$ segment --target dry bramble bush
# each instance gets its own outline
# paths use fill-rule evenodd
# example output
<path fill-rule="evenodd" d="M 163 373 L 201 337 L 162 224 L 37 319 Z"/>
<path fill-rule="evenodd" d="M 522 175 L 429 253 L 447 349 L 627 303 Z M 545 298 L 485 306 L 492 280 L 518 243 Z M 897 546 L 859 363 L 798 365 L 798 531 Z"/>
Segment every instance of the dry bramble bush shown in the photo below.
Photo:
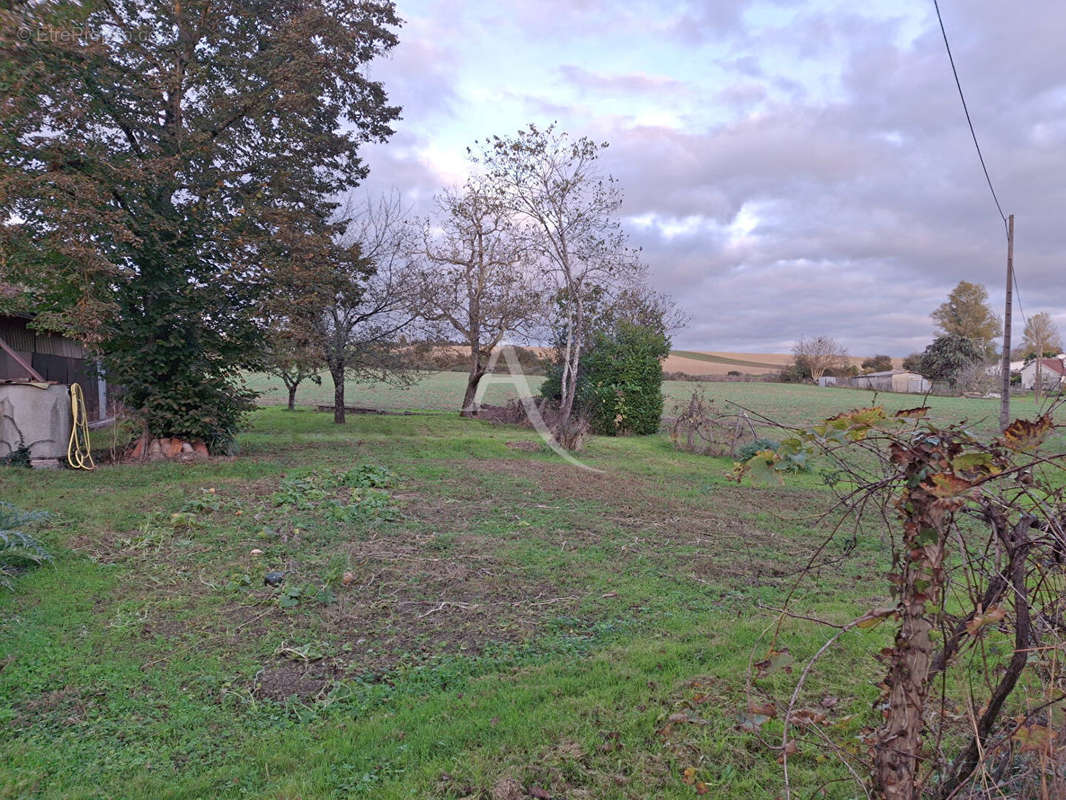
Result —
<path fill-rule="evenodd" d="M 764 451 L 737 466 L 736 476 L 787 471 L 790 460 L 818 455 L 830 462 L 838 522 L 798 580 L 810 578 L 815 567 L 828 565 L 828 544 L 849 524 L 851 536 L 874 535 L 876 526 L 891 533 L 888 585 L 894 602 L 841 624 L 782 609 L 781 616 L 820 622 L 835 632 L 802 668 L 784 707 L 782 740 L 775 750 L 783 767 L 786 798 L 792 797 L 788 759 L 806 737 L 837 754 L 866 797 L 902 800 L 1023 797 L 1048 799 L 1066 797 L 1066 745 L 1064 727 L 1066 681 L 1066 454 L 1045 454 L 1055 437 L 1054 406 L 1036 420 L 1017 420 L 992 440 L 982 440 L 960 424 L 941 426 L 929 421 L 925 407 L 889 413 L 879 406 L 843 413 L 808 429 L 792 429 L 775 453 Z M 893 643 L 876 654 L 884 668 L 876 709 L 882 718 L 854 740 L 835 742 L 802 701 L 804 686 L 818 661 L 832 658 L 832 645 L 852 630 L 895 624 Z M 754 664 L 753 686 L 789 656 L 771 645 L 768 659 Z M 756 728 L 770 715 L 758 716 Z"/>

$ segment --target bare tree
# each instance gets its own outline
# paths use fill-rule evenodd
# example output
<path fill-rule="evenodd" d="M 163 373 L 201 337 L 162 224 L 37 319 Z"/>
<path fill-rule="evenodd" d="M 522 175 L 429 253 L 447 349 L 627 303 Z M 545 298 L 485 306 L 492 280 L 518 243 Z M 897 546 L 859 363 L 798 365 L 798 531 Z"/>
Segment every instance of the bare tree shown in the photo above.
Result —
<path fill-rule="evenodd" d="M 334 422 L 345 423 L 345 381 L 348 376 L 362 381 L 405 380 L 409 364 L 398 338 L 417 318 L 417 288 L 410 266 L 410 232 L 398 194 L 374 199 L 369 198 L 360 206 L 349 205 L 344 216 L 348 230 L 333 247 L 324 249 L 300 274 L 300 293 L 292 311 L 294 323 L 324 362 L 334 383 Z"/>
<path fill-rule="evenodd" d="M 460 335 L 470 354 L 469 374 L 460 412 L 462 416 L 476 416 L 475 397 L 492 352 L 507 334 L 521 334 L 540 317 L 543 303 L 524 258 L 527 249 L 510 211 L 491 185 L 480 179 L 472 179 L 460 191 L 448 190 L 437 197 L 437 219 L 424 221 L 418 254 L 424 261 L 420 276 L 424 319 L 442 323 Z"/>
<path fill-rule="evenodd" d="M 843 368 L 848 366 L 848 357 L 846 349 L 835 340 L 826 336 L 802 337 L 794 347 L 793 352 L 796 366 L 808 370 L 812 379 L 816 384 L 828 369 Z"/>
<path fill-rule="evenodd" d="M 588 327 L 586 317 L 589 300 L 598 290 L 624 282 L 640 268 L 617 218 L 623 196 L 614 179 L 601 173 L 596 163 L 601 150 L 608 146 L 585 137 L 574 139 L 550 126 L 542 130 L 531 124 L 513 136 L 495 137 L 484 143 L 478 160 L 485 165 L 490 180 L 524 222 L 530 245 L 543 261 L 556 284 L 563 333 L 561 397 L 556 435 L 563 447 L 571 448 L 580 437 L 580 430 L 570 428 L 581 355 Z"/>

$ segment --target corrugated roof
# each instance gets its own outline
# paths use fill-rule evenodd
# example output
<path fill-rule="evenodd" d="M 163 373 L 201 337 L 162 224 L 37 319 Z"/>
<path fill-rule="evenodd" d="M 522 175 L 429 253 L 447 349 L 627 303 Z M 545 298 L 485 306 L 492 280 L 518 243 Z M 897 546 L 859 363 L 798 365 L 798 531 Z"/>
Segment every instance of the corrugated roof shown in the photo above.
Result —
<path fill-rule="evenodd" d="M 891 376 L 908 374 L 919 375 L 911 370 L 893 370 L 883 371 L 863 374 L 857 377 L 891 377 Z"/>

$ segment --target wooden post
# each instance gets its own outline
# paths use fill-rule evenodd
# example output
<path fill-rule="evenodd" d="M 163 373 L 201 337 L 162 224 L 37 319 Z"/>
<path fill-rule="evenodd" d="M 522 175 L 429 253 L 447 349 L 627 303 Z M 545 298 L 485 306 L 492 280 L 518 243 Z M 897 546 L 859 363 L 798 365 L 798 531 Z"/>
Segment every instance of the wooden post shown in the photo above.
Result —
<path fill-rule="evenodd" d="M 1004 320 L 1003 347 L 1001 366 L 1002 389 L 1000 415 L 999 421 L 1001 431 L 1006 429 L 1010 422 L 1010 366 L 1013 272 L 1014 226 L 1014 215 L 1010 214 L 1008 220 L 1007 257 L 1006 294 Z"/>

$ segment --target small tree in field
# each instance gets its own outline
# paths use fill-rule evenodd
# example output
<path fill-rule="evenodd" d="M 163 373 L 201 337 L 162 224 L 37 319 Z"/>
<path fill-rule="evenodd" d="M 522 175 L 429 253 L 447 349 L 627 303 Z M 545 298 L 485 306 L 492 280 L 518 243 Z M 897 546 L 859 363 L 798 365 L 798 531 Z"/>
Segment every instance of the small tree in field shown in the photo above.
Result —
<path fill-rule="evenodd" d="M 458 333 L 469 350 L 469 374 L 460 413 L 464 416 L 476 416 L 475 396 L 493 351 L 508 333 L 522 333 L 542 316 L 542 294 L 534 287 L 532 274 L 526 261 L 527 246 L 513 219 L 513 213 L 489 183 L 474 178 L 460 191 L 447 191 L 438 197 L 436 219 L 424 221 L 418 254 L 425 262 L 420 272 L 422 315 L 429 321 L 441 323 Z"/>
<path fill-rule="evenodd" d="M 574 139 L 550 126 L 543 130 L 532 124 L 510 137 L 494 137 L 484 144 L 478 159 L 485 167 L 489 179 L 522 222 L 531 249 L 537 254 L 555 283 L 562 320 L 560 407 L 555 436 L 563 447 L 573 448 L 582 433 L 570 424 L 576 398 L 580 363 L 590 330 L 587 318 L 590 299 L 605 288 L 630 283 L 639 270 L 639 263 L 630 249 L 617 216 L 622 202 L 621 191 L 612 177 L 602 174 L 595 163 L 607 143 L 598 143 L 586 137 Z"/>
<path fill-rule="evenodd" d="M 670 353 L 670 341 L 661 331 L 622 320 L 613 330 L 596 332 L 585 358 L 579 388 L 579 401 L 588 415 L 592 432 L 607 435 L 631 433 L 641 435 L 658 433 L 663 410 L 662 381 L 662 361 Z"/>
<path fill-rule="evenodd" d="M 847 353 L 846 349 L 835 340 L 826 336 L 810 337 L 802 337 L 793 348 L 794 361 L 796 368 L 808 374 L 813 382 L 817 382 L 829 369 L 845 369 L 849 366 Z"/>
<path fill-rule="evenodd" d="M 638 285 L 611 294 L 603 292 L 588 305 L 587 321 L 591 331 L 584 337 L 588 343 L 578 374 L 576 399 L 574 409 L 580 419 L 587 420 L 592 432 L 603 435 L 631 434 L 649 434 L 658 432 L 663 408 L 662 387 L 662 361 L 671 352 L 668 331 L 685 325 L 685 319 L 669 297 Z M 549 366 L 541 390 L 542 397 L 556 402 L 561 394 L 562 361 Z"/>
<path fill-rule="evenodd" d="M 396 195 L 373 201 L 368 199 L 364 206 L 347 215 L 347 232 L 333 245 L 323 244 L 312 256 L 290 265 L 288 295 L 292 300 L 289 319 L 296 338 L 325 363 L 334 384 L 334 421 L 339 424 L 346 422 L 345 380 L 349 377 L 365 381 L 405 381 L 411 360 L 399 337 L 418 317 L 418 284 L 411 271 L 409 229 L 402 216 L 400 201 Z"/>
<path fill-rule="evenodd" d="M 287 390 L 287 407 L 290 411 L 295 410 L 295 404 L 298 387 L 305 379 L 321 386 L 321 373 L 324 365 L 319 354 L 305 346 L 301 346 L 292 339 L 285 337 L 284 333 L 270 332 L 271 342 L 265 355 L 266 371 L 280 378 Z"/>

